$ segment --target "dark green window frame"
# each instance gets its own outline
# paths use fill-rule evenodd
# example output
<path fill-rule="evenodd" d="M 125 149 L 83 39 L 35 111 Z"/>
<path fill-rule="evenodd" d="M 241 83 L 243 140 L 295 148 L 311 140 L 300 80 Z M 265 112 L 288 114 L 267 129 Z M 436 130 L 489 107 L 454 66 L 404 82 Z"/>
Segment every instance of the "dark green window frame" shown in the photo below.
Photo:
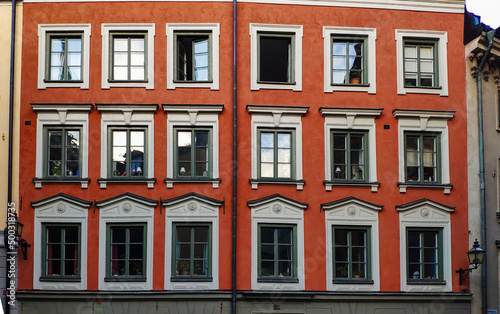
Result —
<path fill-rule="evenodd" d="M 109 82 L 148 82 L 148 38 L 147 33 L 143 32 L 132 33 L 122 32 L 114 32 L 109 35 L 110 40 L 109 47 L 110 45 L 109 68 Z M 131 42 L 135 39 L 142 39 L 143 41 L 144 50 L 142 52 L 143 58 L 143 62 L 141 65 L 137 64 L 132 64 L 132 55 L 135 53 L 141 53 L 141 51 L 132 51 L 132 46 Z M 127 39 L 127 51 L 115 51 L 115 39 Z M 119 79 L 115 78 L 115 66 L 122 67 L 127 69 L 127 79 Z M 115 52 L 117 53 L 122 52 L 120 53 L 127 52 L 127 57 L 126 64 L 116 64 L 115 59 Z M 142 79 L 136 78 L 132 78 L 132 68 L 143 68 L 143 74 L 144 74 Z"/>
<path fill-rule="evenodd" d="M 332 238 L 333 248 L 332 252 L 333 270 L 333 281 L 351 280 L 358 281 L 364 281 L 371 280 L 371 228 L 364 226 L 332 226 Z"/>
<path fill-rule="evenodd" d="M 106 274 L 105 281 L 145 281 L 147 268 L 147 223 L 106 223 Z M 115 233 L 122 229 L 125 232 L 124 239 L 119 239 L 119 233 L 114 239 Z M 132 239 L 133 235 L 138 236 L 143 239 Z"/>
<path fill-rule="evenodd" d="M 298 282 L 297 271 L 297 225 L 293 224 L 262 224 L 258 223 L 258 282 L 272 281 L 291 282 Z M 268 236 L 272 235 L 272 241 L 264 239 L 264 235 Z M 268 271 L 271 267 L 273 271 Z"/>
<path fill-rule="evenodd" d="M 194 128 L 176 127 L 174 130 L 174 176 L 178 179 L 200 179 L 200 180 L 212 178 L 213 162 L 213 151 L 212 128 Z M 179 133 L 190 133 L 191 144 L 189 145 L 179 146 Z M 203 134 L 206 134 L 206 143 L 202 142 Z M 183 148 L 190 151 L 183 154 L 180 152 Z M 198 169 L 204 169 L 200 176 Z"/>
<path fill-rule="evenodd" d="M 444 282 L 443 265 L 443 229 L 439 228 L 413 228 L 414 227 L 406 229 L 407 237 L 406 242 L 407 253 L 407 283 L 431 283 L 433 282 L 440 283 Z"/>
<path fill-rule="evenodd" d="M 120 127 L 110 127 L 108 130 L 108 143 L 109 177 L 117 179 L 141 179 L 147 177 L 148 170 L 148 166 L 147 162 L 148 158 L 148 145 L 147 141 L 148 127 L 132 127 L 128 128 Z M 126 141 L 125 145 L 118 145 L 114 140 L 114 132 L 122 132 L 126 133 Z M 145 135 L 142 142 L 143 146 L 132 144 L 132 133 L 139 133 L 141 132 Z M 117 152 L 125 150 L 125 155 L 121 155 L 124 160 L 115 160 L 115 149 Z M 142 147 L 143 151 L 133 149 L 134 147 L 138 148 Z M 142 153 L 142 158 L 140 157 L 140 153 Z M 127 156 L 132 156 L 132 158 L 128 158 Z"/>
<path fill-rule="evenodd" d="M 200 32 L 176 31 L 174 34 L 174 64 L 175 68 L 174 75 L 174 82 L 179 83 L 209 83 L 213 82 L 212 75 L 213 75 L 212 52 L 212 31 Z M 205 48 L 204 42 L 206 42 L 206 52 L 205 50 L 196 52 L 196 45 L 201 49 Z M 203 78 L 198 78 L 196 77 L 198 73 Z M 197 58 L 199 62 L 197 66 Z"/>
<path fill-rule="evenodd" d="M 46 51 L 45 66 L 46 64 L 45 82 L 61 82 L 59 83 L 69 82 L 73 83 L 78 82 L 83 82 L 83 45 L 84 47 L 83 38 L 83 33 L 79 32 L 73 33 L 55 33 L 49 32 L 46 37 Z M 62 45 L 60 51 L 54 51 L 53 41 L 57 40 L 60 41 Z M 80 50 L 70 50 L 71 42 L 76 43 L 79 39 Z M 52 77 L 52 69 L 55 69 L 60 68 L 59 78 Z M 72 77 L 71 69 L 79 71 L 79 75 L 75 78 Z M 71 63 L 79 59 L 79 65 Z M 70 55 L 76 55 L 72 59 Z M 59 60 L 57 65 L 55 60 Z M 59 53 L 59 58 L 56 57 Z"/>
<path fill-rule="evenodd" d="M 295 179 L 295 167 L 296 163 L 295 156 L 295 129 L 272 129 L 258 128 L 257 137 L 258 135 L 258 178 L 268 180 L 278 180 Z M 271 134 L 273 138 L 272 141 L 272 146 L 265 146 L 270 144 L 263 143 L 263 138 L 264 134 Z M 290 136 L 289 144 L 279 144 L 281 136 Z M 280 175 L 280 165 L 284 166 L 282 171 L 286 171 L 286 166 L 289 166 L 289 176 Z M 263 174 L 268 167 L 266 166 L 272 166 L 273 176 L 264 176 Z M 268 156 L 272 149 L 272 158 Z M 289 158 L 286 157 L 288 151 Z"/>
<path fill-rule="evenodd" d="M 295 33 L 279 32 L 257 32 L 257 82 L 265 84 L 280 84 L 291 85 L 296 84 L 295 77 L 295 60 L 296 56 L 295 47 Z M 269 47 L 266 49 L 262 49 L 262 46 L 266 47 L 272 44 L 273 40 L 277 42 L 281 42 L 287 44 L 287 56 L 280 56 L 276 55 L 272 58 L 267 57 L 263 59 L 263 53 L 274 53 L 278 54 L 279 49 L 273 49 Z M 286 73 L 281 73 L 281 78 L 275 79 L 275 74 L 268 74 L 271 72 L 285 71 L 286 68 Z M 277 60 L 282 61 L 282 60 L 287 61 L 287 64 L 280 64 L 276 62 Z M 265 76 L 269 75 L 274 76 L 269 79 Z"/>
<path fill-rule="evenodd" d="M 404 39 L 403 49 L 404 87 L 431 88 L 440 88 L 439 83 L 439 75 L 438 44 L 438 40 L 433 40 Z M 422 70 L 422 64 L 428 63 L 432 61 L 432 72 Z M 422 49 L 426 48 L 432 48 L 431 58 L 422 54 Z M 408 49 L 415 49 L 415 55 L 410 55 Z M 429 77 L 431 77 L 431 81 L 429 84 Z M 415 63 L 412 68 L 411 63 Z"/>
<path fill-rule="evenodd" d="M 172 240 L 172 274 L 171 281 L 181 281 L 185 280 L 208 281 L 212 281 L 212 223 L 189 223 L 175 222 L 172 226 L 173 237 Z M 189 232 L 189 241 L 180 241 L 180 231 Z M 201 237 L 205 232 L 206 238 Z"/>
<path fill-rule="evenodd" d="M 42 264 L 41 280 L 80 281 L 81 277 L 81 224 L 51 223 L 42 223 Z M 52 239 L 50 235 L 55 236 L 57 239 Z M 73 274 L 68 274 L 71 269 Z M 73 242 L 71 239 L 73 235 Z"/>
<path fill-rule="evenodd" d="M 55 126 L 48 126 L 44 128 L 44 154 L 43 173 L 45 178 L 81 178 L 82 154 L 82 147 L 81 143 L 82 133 L 82 128 L 79 126 L 69 126 L 65 127 Z M 61 138 L 60 142 L 57 142 L 56 138 L 52 138 L 52 134 L 61 132 Z M 76 140 L 73 133 L 78 132 L 78 137 Z M 58 154 L 60 158 L 57 158 Z M 74 155 L 77 155 L 76 159 Z"/>
<path fill-rule="evenodd" d="M 365 86 L 369 86 L 368 81 L 367 52 L 367 36 L 361 36 L 357 37 L 347 36 L 331 35 L 331 64 L 332 68 L 330 69 L 331 81 L 332 86 L 344 85 Z M 336 75 L 343 78 L 342 82 L 336 82 Z"/>
<path fill-rule="evenodd" d="M 369 168 L 368 157 L 368 131 L 357 131 L 331 130 L 332 162 L 332 177 L 334 181 L 368 181 Z M 355 161 L 356 156 L 361 156 L 356 159 Z M 360 143 L 362 147 L 358 147 Z"/>
<path fill-rule="evenodd" d="M 405 174 L 406 182 L 412 183 L 435 184 L 440 184 L 441 180 L 441 150 L 440 133 L 422 132 L 405 132 L 405 148 L 404 152 L 405 156 Z M 434 144 L 432 150 L 428 150 L 431 139 Z M 417 148 L 412 147 L 411 142 L 416 143 L 417 144 Z M 431 165 L 429 165 L 429 161 L 433 161 Z"/>

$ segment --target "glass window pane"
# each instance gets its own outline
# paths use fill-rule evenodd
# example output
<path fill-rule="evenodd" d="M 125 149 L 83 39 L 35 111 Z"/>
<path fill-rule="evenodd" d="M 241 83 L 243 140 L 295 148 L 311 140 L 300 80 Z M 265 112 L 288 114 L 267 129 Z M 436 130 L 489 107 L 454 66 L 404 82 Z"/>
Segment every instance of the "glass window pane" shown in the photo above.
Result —
<path fill-rule="evenodd" d="M 144 53 L 142 52 L 131 52 L 130 56 L 131 60 L 130 61 L 130 65 L 135 66 L 144 66 L 145 62 L 144 64 L 145 57 L 144 59 Z"/>
<path fill-rule="evenodd" d="M 346 53 L 346 49 L 347 45 L 346 43 L 338 42 L 333 42 L 332 45 L 332 54 L 335 55 L 345 55 Z"/>
<path fill-rule="evenodd" d="M 80 66 L 81 64 L 81 53 L 68 53 L 68 66 Z"/>
<path fill-rule="evenodd" d="M 141 52 L 145 51 L 145 47 L 144 45 L 145 39 L 143 38 L 131 38 L 130 41 L 131 51 L 137 51 Z"/>
<path fill-rule="evenodd" d="M 78 65 L 78 67 L 68 67 L 68 80 L 81 80 L 81 69 Z"/>
<path fill-rule="evenodd" d="M 113 42 L 114 46 L 114 51 L 128 51 L 128 39 L 126 38 L 114 38 Z"/>
<path fill-rule="evenodd" d="M 128 71 L 126 67 L 116 67 L 116 65 L 113 69 L 113 79 L 118 80 L 127 80 L 128 78 Z"/>
<path fill-rule="evenodd" d="M 341 84 L 345 83 L 346 75 L 347 72 L 345 70 L 339 71 L 333 70 L 332 79 L 332 83 L 335 84 Z"/>
<path fill-rule="evenodd" d="M 60 66 L 64 65 L 64 53 L 54 53 L 54 51 L 51 55 L 51 67 Z"/>
<path fill-rule="evenodd" d="M 278 149 L 278 162 L 283 163 L 290 163 L 291 161 L 291 150 L 289 149 Z"/>
<path fill-rule="evenodd" d="M 291 134 L 280 134 L 279 132 L 278 137 L 278 148 L 290 148 L 291 146 Z"/>
<path fill-rule="evenodd" d="M 144 67 L 131 67 L 130 72 L 131 77 L 129 78 L 132 80 L 144 80 L 145 78 L 145 74 Z"/>
<path fill-rule="evenodd" d="M 431 60 L 421 60 L 420 63 L 420 68 L 421 72 L 426 73 L 433 73 L 434 70 L 433 65 L 433 61 Z"/>
<path fill-rule="evenodd" d="M 433 46 L 420 46 L 420 58 L 433 59 Z"/>
<path fill-rule="evenodd" d="M 417 60 L 405 60 L 405 72 L 417 72 Z"/>
<path fill-rule="evenodd" d="M 65 50 L 65 40 L 60 38 L 52 38 L 51 41 L 51 52 L 64 52 Z"/>
<path fill-rule="evenodd" d="M 261 135 L 261 147 L 265 147 L 267 148 L 272 147 L 270 148 L 274 147 L 274 134 L 272 133 L 266 133 L 262 132 Z"/>
<path fill-rule="evenodd" d="M 332 59 L 332 68 L 335 70 L 345 70 L 346 68 L 346 58 L 341 56 L 334 56 Z"/>
<path fill-rule="evenodd" d="M 208 69 L 209 68 L 198 68 L 200 69 L 196 69 L 195 74 L 195 80 L 198 81 L 208 81 L 209 74 Z"/>
<path fill-rule="evenodd" d="M 404 48 L 404 54 L 405 58 L 416 58 L 417 56 L 417 47 L 414 45 L 410 45 L 406 44 Z"/>
<path fill-rule="evenodd" d="M 283 178 L 290 178 L 291 176 L 291 168 L 290 164 L 278 164 L 278 177 Z"/>
<path fill-rule="evenodd" d="M 113 64 L 116 66 L 127 66 L 128 64 L 128 53 L 126 52 L 114 52 L 113 57 Z"/>
<path fill-rule="evenodd" d="M 68 51 L 73 52 L 81 52 L 82 48 L 82 42 L 81 38 L 69 38 L 68 41 Z"/>
<path fill-rule="evenodd" d="M 51 67 L 50 72 L 50 80 L 62 80 L 64 77 L 63 72 L 63 68 L 61 67 Z"/>

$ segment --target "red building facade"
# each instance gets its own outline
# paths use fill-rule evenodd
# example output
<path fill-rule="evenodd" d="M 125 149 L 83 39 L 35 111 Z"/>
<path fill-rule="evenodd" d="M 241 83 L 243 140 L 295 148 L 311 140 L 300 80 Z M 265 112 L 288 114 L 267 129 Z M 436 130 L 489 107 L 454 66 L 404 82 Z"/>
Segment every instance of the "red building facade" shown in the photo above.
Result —
<path fill-rule="evenodd" d="M 81 311 L 91 308 L 109 312 L 128 306 L 140 313 L 153 309 L 170 313 L 207 313 L 218 307 L 223 312 L 253 313 L 270 310 L 324 313 L 356 304 L 370 311 L 404 308 L 411 312 L 438 304 L 440 308 L 469 311 L 471 295 L 462 292 L 455 269 L 467 267 L 468 234 L 465 82 L 462 43 L 463 1 L 409 4 L 402 1 L 370 1 L 357 5 L 334 1 L 322 3 L 237 2 L 236 30 L 233 35 L 233 2 L 118 1 L 114 2 L 41 2 L 32 0 L 24 2 L 21 117 L 21 169 L 20 192 L 24 205 L 19 217 L 25 226 L 24 236 L 30 244 L 28 259 L 19 261 L 19 299 L 25 311 L 45 313 L 58 306 Z M 232 270 L 233 218 L 236 214 L 236 269 Z M 233 164 L 233 126 L 237 131 L 237 159 Z M 233 89 L 233 51 L 236 56 L 236 94 Z M 50 295 L 51 303 L 41 301 Z"/>

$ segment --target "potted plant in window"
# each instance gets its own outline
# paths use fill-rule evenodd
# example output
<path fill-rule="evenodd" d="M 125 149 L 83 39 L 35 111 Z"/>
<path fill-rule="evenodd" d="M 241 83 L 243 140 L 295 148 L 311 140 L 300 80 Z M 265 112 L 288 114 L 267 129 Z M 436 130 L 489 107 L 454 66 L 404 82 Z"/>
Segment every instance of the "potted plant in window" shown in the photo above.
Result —
<path fill-rule="evenodd" d="M 361 84 L 361 73 L 357 71 L 353 72 L 350 72 L 350 79 L 349 83 L 352 84 Z"/>
<path fill-rule="evenodd" d="M 337 266 L 336 271 L 336 277 L 341 278 L 348 278 L 348 265 L 346 264 L 341 265 Z"/>
<path fill-rule="evenodd" d="M 178 262 L 178 270 L 181 275 L 188 275 L 189 273 L 189 269 L 190 265 L 189 261 L 183 260 L 185 261 L 182 261 Z"/>
<path fill-rule="evenodd" d="M 362 272 L 358 270 L 359 271 L 353 271 L 353 278 L 361 278 L 363 274 Z"/>

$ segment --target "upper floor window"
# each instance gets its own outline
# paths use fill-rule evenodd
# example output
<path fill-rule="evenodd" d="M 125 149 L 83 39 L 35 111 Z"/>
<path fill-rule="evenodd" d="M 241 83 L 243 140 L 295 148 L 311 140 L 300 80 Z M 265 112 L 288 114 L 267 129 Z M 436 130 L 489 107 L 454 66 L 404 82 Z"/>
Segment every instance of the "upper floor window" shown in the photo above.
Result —
<path fill-rule="evenodd" d="M 147 77 L 147 68 L 146 63 L 147 47 L 144 33 L 131 34 L 113 33 L 111 36 L 112 54 L 110 58 L 110 81 L 145 81 Z"/>
<path fill-rule="evenodd" d="M 332 131 L 333 164 L 332 171 L 333 169 L 332 178 L 335 180 L 357 180 L 366 181 L 367 171 L 367 156 L 366 152 L 367 132 L 359 132 Z"/>
<path fill-rule="evenodd" d="M 375 51 L 376 29 L 372 28 L 361 28 L 323 26 L 324 48 L 324 92 L 343 91 L 363 91 L 372 94 L 376 93 L 376 78 Z"/>
<path fill-rule="evenodd" d="M 42 226 L 42 270 L 41 279 L 80 279 L 80 261 L 81 257 L 80 238 L 80 224 L 65 224 L 43 223 Z"/>
<path fill-rule="evenodd" d="M 39 24 L 38 29 L 39 42 L 38 71 L 38 88 L 43 89 L 50 87 L 79 87 L 83 89 L 89 89 L 89 63 L 90 57 L 89 50 L 91 29 L 90 24 Z"/>
<path fill-rule="evenodd" d="M 439 171 L 438 166 L 440 162 L 439 145 L 439 135 L 431 133 L 413 133 L 409 132 L 405 134 L 406 166 L 406 182 L 440 182 Z"/>
<path fill-rule="evenodd" d="M 167 89 L 173 89 L 181 87 L 196 88 L 209 88 L 213 90 L 218 90 L 219 86 L 219 24 L 213 23 L 171 23 L 166 24 L 167 46 Z"/>
<path fill-rule="evenodd" d="M 111 128 L 109 133 L 111 137 L 110 141 L 112 156 L 110 168 L 112 172 L 110 177 L 121 177 L 125 178 L 132 177 L 144 177 L 147 173 L 147 168 L 145 162 L 147 160 L 146 141 L 146 129 L 140 128 Z"/>
<path fill-rule="evenodd" d="M 294 178 L 293 171 L 293 153 L 295 139 L 294 130 L 278 129 L 259 129 L 259 165 L 260 169 L 259 174 L 259 178 L 276 178 L 274 179 L 287 178 L 291 179 Z"/>
<path fill-rule="evenodd" d="M 80 144 L 81 140 L 81 128 L 69 127 L 46 127 L 45 132 L 45 146 L 44 165 L 44 177 L 62 177 L 67 178 L 76 177 L 80 177 L 81 161 L 81 148 Z"/>
<path fill-rule="evenodd" d="M 448 97 L 447 49 L 447 32 L 439 31 L 407 30 L 396 29 L 397 54 L 398 94 L 414 93 L 437 94 Z"/>
<path fill-rule="evenodd" d="M 144 87 L 147 89 L 154 89 L 154 46 L 155 24 L 111 24 L 105 23 L 101 25 L 102 39 L 102 65 L 101 82 L 103 90 L 112 87 Z"/>
<path fill-rule="evenodd" d="M 178 179 L 187 178 L 211 178 L 212 158 L 211 149 L 211 142 L 212 133 L 211 129 L 185 128 L 176 128 L 175 131 L 176 134 L 175 139 L 176 153 L 175 172 Z"/>
<path fill-rule="evenodd" d="M 261 88 L 278 89 L 289 89 L 299 91 L 302 89 L 302 25 L 284 25 L 254 24 L 250 24 L 251 46 L 251 90 L 257 90 Z"/>

